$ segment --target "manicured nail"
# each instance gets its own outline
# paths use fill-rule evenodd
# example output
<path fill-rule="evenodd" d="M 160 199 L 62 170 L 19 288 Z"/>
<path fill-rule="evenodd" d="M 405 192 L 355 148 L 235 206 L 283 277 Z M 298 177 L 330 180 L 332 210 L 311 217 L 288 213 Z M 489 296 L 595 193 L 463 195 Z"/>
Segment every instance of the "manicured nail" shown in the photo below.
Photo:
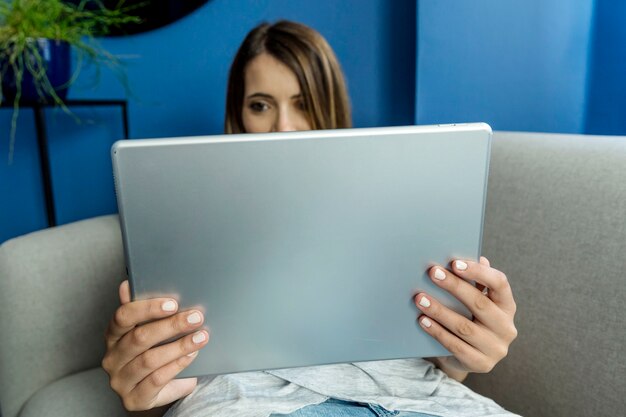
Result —
<path fill-rule="evenodd" d="M 191 324 L 197 324 L 201 322 L 203 320 L 198 312 L 194 312 L 187 317 L 187 322 Z"/>
<path fill-rule="evenodd" d="M 466 270 L 468 266 L 467 263 L 466 263 L 462 261 L 458 260 L 456 261 L 455 262 L 455 266 L 458 270 L 463 271 L 465 271 Z"/>
<path fill-rule="evenodd" d="M 441 269 L 437 268 L 435 270 L 434 277 L 435 279 L 440 280 L 444 280 L 446 277 L 446 275 Z"/>
<path fill-rule="evenodd" d="M 171 312 L 176 310 L 176 304 L 173 300 L 169 300 L 165 302 L 161 306 L 163 311 Z"/>
<path fill-rule="evenodd" d="M 196 356 L 197 356 L 198 352 L 199 351 L 197 351 L 187 354 L 187 356 L 192 358 Z"/>
<path fill-rule="evenodd" d="M 195 333 L 192 338 L 192 341 L 197 344 L 201 343 L 206 340 L 206 337 L 204 332 L 202 331 L 198 331 L 200 332 Z"/>
<path fill-rule="evenodd" d="M 432 326 L 432 322 L 426 317 L 424 317 L 421 321 L 421 323 L 424 327 L 429 328 Z"/>
<path fill-rule="evenodd" d="M 420 305 L 427 308 L 428 306 L 429 308 L 431 304 L 430 302 L 426 297 L 422 296 L 419 302 Z"/>

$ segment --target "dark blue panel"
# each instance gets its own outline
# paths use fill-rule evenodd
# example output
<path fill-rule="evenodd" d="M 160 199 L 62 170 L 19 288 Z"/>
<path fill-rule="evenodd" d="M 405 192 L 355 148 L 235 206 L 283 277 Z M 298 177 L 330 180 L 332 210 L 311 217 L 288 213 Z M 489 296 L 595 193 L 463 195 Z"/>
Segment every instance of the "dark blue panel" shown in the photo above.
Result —
<path fill-rule="evenodd" d="M 626 135 L 626 2 L 615 0 L 596 0 L 595 19 L 593 41 L 593 49 L 591 63 L 591 74 L 588 93 L 588 108 L 586 124 L 586 133 L 593 134 Z"/>
<path fill-rule="evenodd" d="M 0 243 L 12 237 L 43 228 L 47 226 L 40 169 L 40 163 L 35 133 L 32 109 L 22 109 L 18 120 L 17 131 L 12 165 L 8 162 L 9 148 L 9 138 L 12 110 L 3 108 L 0 112 Z"/>
<path fill-rule="evenodd" d="M 47 110 L 47 118 L 50 159 L 56 207 L 56 216 L 58 225 L 98 215 L 117 213 L 110 159 L 108 156 L 112 143 L 123 136 L 121 107 L 72 107 L 73 114 L 80 119 L 80 124 L 60 110 Z"/>

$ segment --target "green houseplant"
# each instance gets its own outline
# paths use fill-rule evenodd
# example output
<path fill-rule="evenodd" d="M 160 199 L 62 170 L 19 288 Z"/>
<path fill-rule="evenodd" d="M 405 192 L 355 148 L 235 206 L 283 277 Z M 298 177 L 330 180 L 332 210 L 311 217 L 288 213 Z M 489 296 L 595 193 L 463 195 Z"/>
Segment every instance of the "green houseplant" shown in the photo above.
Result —
<path fill-rule="evenodd" d="M 24 101 L 34 101 L 53 102 L 69 112 L 63 101 L 68 86 L 77 78 L 82 66 L 87 61 L 95 64 L 97 71 L 103 66 L 111 68 L 126 86 L 123 69 L 118 58 L 108 52 L 99 45 L 95 37 L 107 34 L 110 28 L 128 23 L 137 23 L 139 19 L 129 14 L 130 9 L 123 4 L 123 0 L 114 8 L 108 9 L 98 0 L 84 0 L 73 3 L 60 0 L 0 0 L 0 74 L 2 78 L 0 89 L 0 103 L 13 103 L 13 109 L 10 139 L 10 160 L 12 155 L 15 136 L 15 132 L 20 103 Z M 57 50 L 68 50 L 73 49 L 76 54 L 76 68 L 70 73 L 69 52 L 65 52 L 68 70 L 64 80 L 53 82 L 51 78 L 49 55 Z M 28 97 L 22 97 L 25 91 L 35 91 Z M 45 49 L 50 45 L 56 46 L 56 49 Z"/>

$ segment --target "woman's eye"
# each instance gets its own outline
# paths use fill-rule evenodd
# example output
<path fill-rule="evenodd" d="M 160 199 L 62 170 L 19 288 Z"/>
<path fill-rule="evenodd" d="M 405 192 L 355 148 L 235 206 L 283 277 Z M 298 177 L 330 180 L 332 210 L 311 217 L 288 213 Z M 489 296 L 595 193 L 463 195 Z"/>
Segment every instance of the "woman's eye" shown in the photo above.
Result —
<path fill-rule="evenodd" d="M 254 102 L 249 105 L 249 107 L 250 109 L 255 112 L 261 112 L 265 111 L 269 109 L 269 107 L 266 103 L 260 102 Z"/>
<path fill-rule="evenodd" d="M 306 111 L 307 108 L 306 103 L 302 100 L 301 100 L 297 102 L 296 105 L 299 110 Z"/>

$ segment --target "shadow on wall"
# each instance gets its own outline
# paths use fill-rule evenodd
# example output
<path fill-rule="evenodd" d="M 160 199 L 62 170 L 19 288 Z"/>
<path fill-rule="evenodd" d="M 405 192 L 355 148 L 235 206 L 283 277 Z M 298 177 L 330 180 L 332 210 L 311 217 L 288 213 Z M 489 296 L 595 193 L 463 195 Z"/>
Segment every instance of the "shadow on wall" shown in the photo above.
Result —
<path fill-rule="evenodd" d="M 615 135 L 626 135 L 626 26 L 623 22 L 626 18 L 626 1 L 596 0 L 593 30 L 593 39 L 590 63 L 591 67 L 588 88 L 588 95 L 585 133 L 592 134 Z"/>

